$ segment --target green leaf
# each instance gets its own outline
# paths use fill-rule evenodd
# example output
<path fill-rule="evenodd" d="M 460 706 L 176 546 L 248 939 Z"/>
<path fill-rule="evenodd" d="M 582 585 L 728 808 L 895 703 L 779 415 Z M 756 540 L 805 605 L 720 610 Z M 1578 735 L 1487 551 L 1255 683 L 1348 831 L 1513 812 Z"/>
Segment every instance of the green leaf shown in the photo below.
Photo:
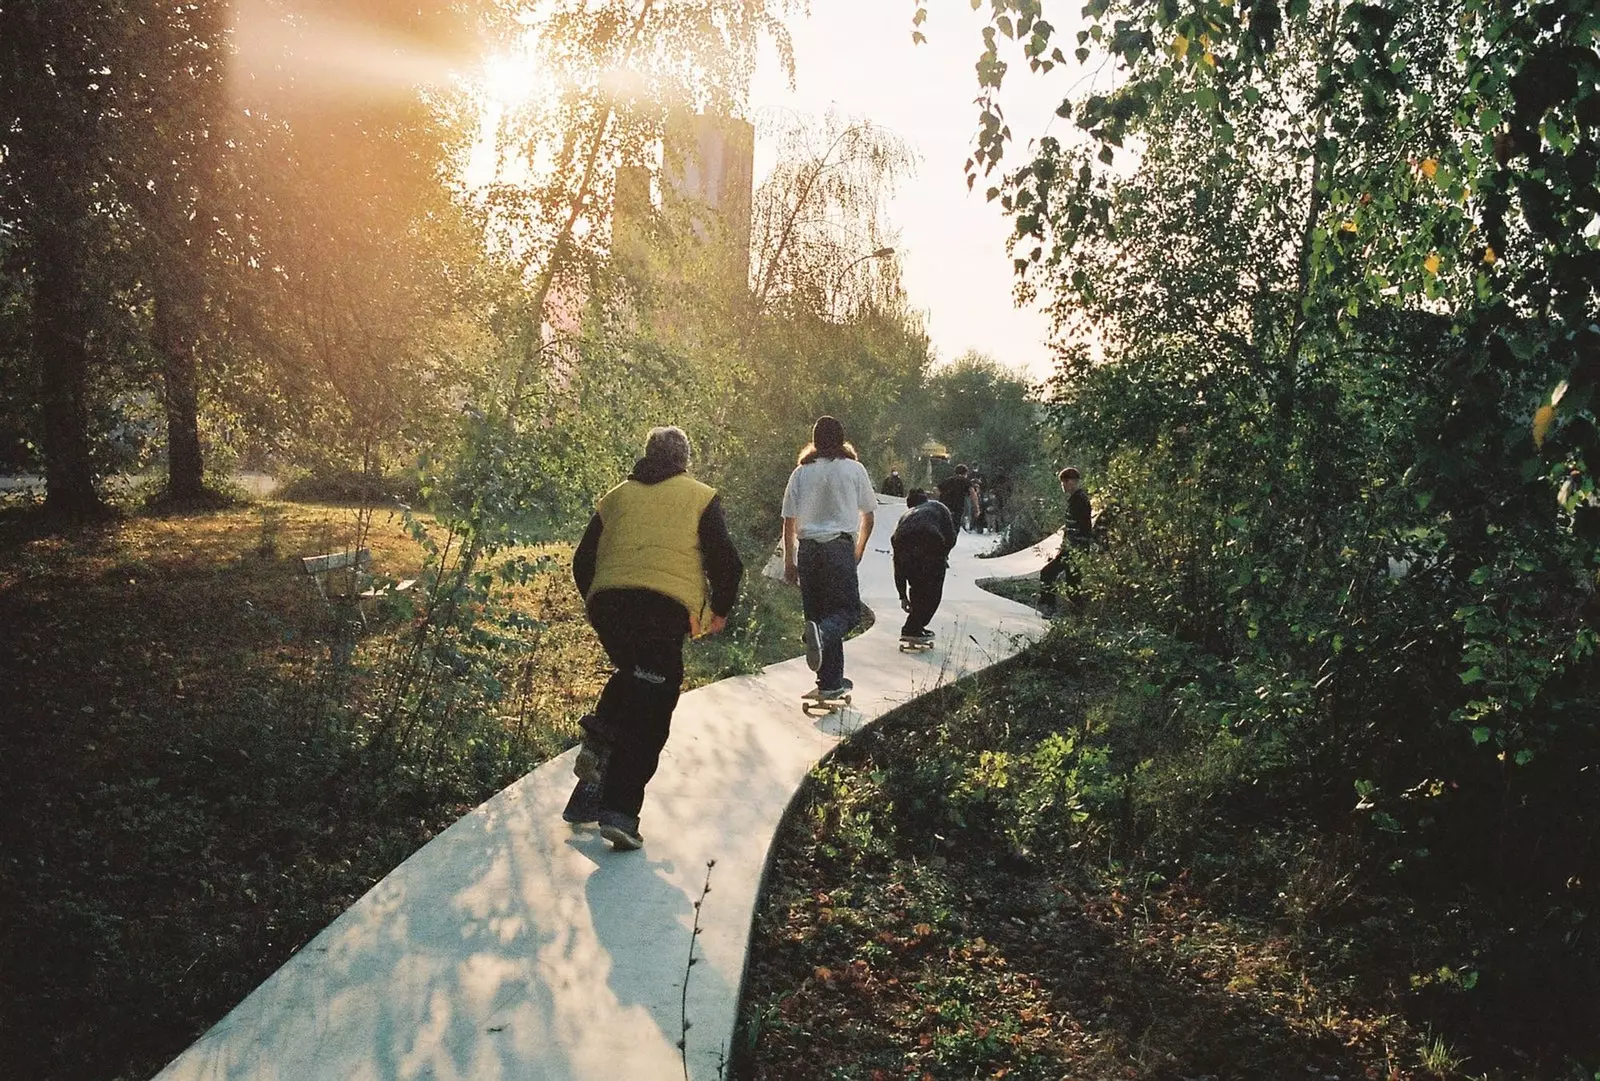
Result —
<path fill-rule="evenodd" d="M 1464 684 L 1470 684 L 1481 681 L 1485 678 L 1484 674 L 1480 666 L 1475 665 L 1459 675 L 1460 681 Z"/>
<path fill-rule="evenodd" d="M 1486 743 L 1490 740 L 1492 734 L 1490 729 L 1485 726 L 1476 726 L 1471 733 L 1471 737 L 1475 745 L 1482 745 Z"/>

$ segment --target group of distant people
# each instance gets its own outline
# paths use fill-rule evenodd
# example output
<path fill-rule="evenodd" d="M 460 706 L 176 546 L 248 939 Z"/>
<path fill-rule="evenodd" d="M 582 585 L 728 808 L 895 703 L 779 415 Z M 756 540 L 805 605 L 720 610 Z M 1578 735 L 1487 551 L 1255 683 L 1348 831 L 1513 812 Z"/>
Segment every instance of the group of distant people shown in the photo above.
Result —
<path fill-rule="evenodd" d="M 717 491 L 688 475 L 692 447 L 681 427 L 652 428 L 642 456 L 626 479 L 602 496 L 573 557 L 573 575 L 591 623 L 614 668 L 593 711 L 582 719 L 583 740 L 574 769 L 579 781 L 562 816 L 574 824 L 595 823 L 615 849 L 641 848 L 640 815 L 645 787 L 657 769 L 683 683 L 683 641 L 723 630 L 738 595 L 744 568 L 729 532 Z M 819 417 L 785 487 L 781 509 L 783 578 L 800 587 L 804 620 L 802 635 L 807 664 L 816 673 L 817 687 L 807 697 L 836 702 L 854 687 L 844 672 L 843 640 L 861 617 L 858 567 L 874 528 L 878 494 L 837 418 Z M 983 506 L 963 464 L 939 485 L 937 500 L 918 487 L 907 491 L 896 470 L 881 485 L 885 494 L 905 496 L 906 508 L 891 537 L 896 590 L 905 616 L 900 637 L 907 643 L 932 643 L 931 621 L 941 602 L 945 571 L 964 513 L 971 524 L 983 522 Z M 1088 543 L 1088 499 L 1079 489 L 1076 468 L 1060 474 L 1068 500 L 1068 541 L 1040 578 L 1052 601 L 1059 581 L 1075 596 L 1079 579 L 1073 555 Z"/>
<path fill-rule="evenodd" d="M 958 464 L 953 471 L 936 485 L 939 499 L 950 512 L 957 528 L 965 528 L 973 532 L 984 533 L 1001 530 L 1009 481 L 1003 476 L 991 482 L 980 473 L 964 464 Z M 891 470 L 878 487 L 882 494 L 898 497 L 907 497 L 908 489 L 897 468 Z"/>

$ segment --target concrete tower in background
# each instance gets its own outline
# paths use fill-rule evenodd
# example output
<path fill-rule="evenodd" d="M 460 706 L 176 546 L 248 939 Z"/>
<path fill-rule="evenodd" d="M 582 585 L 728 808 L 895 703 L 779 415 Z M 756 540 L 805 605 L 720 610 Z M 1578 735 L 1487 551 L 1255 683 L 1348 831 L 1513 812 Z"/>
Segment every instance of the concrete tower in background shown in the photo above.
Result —
<path fill-rule="evenodd" d="M 697 239 L 713 248 L 713 254 L 733 280 L 742 284 L 748 281 L 753 181 L 754 128 L 748 122 L 733 118 L 684 112 L 673 115 L 663 138 L 662 197 L 680 202 Z"/>

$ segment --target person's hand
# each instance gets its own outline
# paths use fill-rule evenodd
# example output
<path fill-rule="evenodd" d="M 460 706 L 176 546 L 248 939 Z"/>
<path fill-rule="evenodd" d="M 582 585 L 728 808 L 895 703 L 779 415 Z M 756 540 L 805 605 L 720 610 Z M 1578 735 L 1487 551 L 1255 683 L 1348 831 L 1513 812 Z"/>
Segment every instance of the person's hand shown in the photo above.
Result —
<path fill-rule="evenodd" d="M 797 585 L 799 577 L 797 564 L 792 562 L 786 561 L 784 567 L 783 574 L 783 578 L 786 583 L 790 585 Z"/>
<path fill-rule="evenodd" d="M 909 601 L 903 597 L 899 600 L 903 611 L 909 613 L 910 609 Z"/>
<path fill-rule="evenodd" d="M 717 634 L 726 628 L 727 622 L 727 616 L 713 613 L 713 615 L 705 626 L 703 634 L 707 636 Z"/>

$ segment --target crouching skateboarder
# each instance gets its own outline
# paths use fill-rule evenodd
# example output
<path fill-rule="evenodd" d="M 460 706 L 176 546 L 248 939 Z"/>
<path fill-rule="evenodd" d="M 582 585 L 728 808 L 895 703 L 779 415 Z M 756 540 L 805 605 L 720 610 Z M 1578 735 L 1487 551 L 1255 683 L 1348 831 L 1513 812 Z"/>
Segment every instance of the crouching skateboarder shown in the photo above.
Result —
<path fill-rule="evenodd" d="M 908 614 L 900 632 L 902 649 L 931 648 L 935 637 L 928 624 L 940 605 L 948 557 L 956 542 L 954 520 L 945 505 L 919 488 L 910 491 L 906 497 L 907 511 L 900 519 L 891 538 L 895 584 L 902 608 Z"/>
<path fill-rule="evenodd" d="M 680 693 L 684 672 L 684 638 L 722 631 L 735 601 L 743 569 L 716 491 L 687 475 L 691 444 L 680 427 L 658 427 L 650 431 L 644 454 L 626 480 L 603 495 L 573 558 L 574 581 L 586 601 L 587 616 L 616 670 L 603 689 L 594 712 L 583 719 L 583 742 L 574 771 L 580 780 L 562 816 L 571 823 L 598 822 L 602 834 L 617 849 L 637 849 L 644 844 L 638 821 L 646 785 L 655 773 Z"/>

